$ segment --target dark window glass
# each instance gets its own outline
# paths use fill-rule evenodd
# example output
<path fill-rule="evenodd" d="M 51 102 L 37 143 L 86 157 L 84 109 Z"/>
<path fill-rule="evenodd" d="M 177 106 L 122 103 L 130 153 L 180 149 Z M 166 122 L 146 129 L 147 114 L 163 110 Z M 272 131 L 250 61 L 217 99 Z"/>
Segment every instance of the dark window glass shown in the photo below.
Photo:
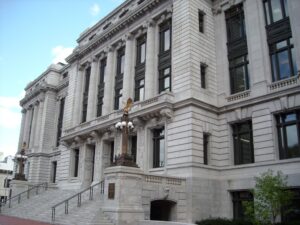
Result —
<path fill-rule="evenodd" d="M 125 57 L 125 49 L 123 46 L 122 48 L 118 50 L 117 57 L 117 73 L 115 77 L 115 98 L 114 109 L 116 110 L 120 108 L 122 94 L 123 84 L 124 67 Z"/>
<path fill-rule="evenodd" d="M 137 80 L 135 84 L 136 84 L 135 89 L 135 101 L 143 101 L 144 99 L 144 79 L 140 79 L 142 80 Z"/>
<path fill-rule="evenodd" d="M 241 4 L 239 5 L 234 6 L 225 12 L 226 21 L 227 35 L 227 40 L 228 42 L 232 42 L 246 37 L 245 29 L 244 14 L 243 10 L 243 6 Z"/>
<path fill-rule="evenodd" d="M 206 67 L 208 67 L 204 64 L 201 64 L 200 66 L 201 80 L 201 88 L 206 89 Z"/>
<path fill-rule="evenodd" d="M 52 164 L 52 178 L 51 176 L 52 180 L 51 178 L 52 183 L 55 183 L 56 181 L 56 177 L 57 165 L 57 161 L 53 161 Z"/>
<path fill-rule="evenodd" d="M 164 132 L 164 128 L 159 128 L 161 129 L 154 129 L 153 132 L 153 168 L 164 167 L 165 165 L 165 145 Z"/>
<path fill-rule="evenodd" d="M 252 132 L 252 122 L 250 121 L 245 121 L 247 122 L 237 123 L 232 125 L 233 131 L 234 151 L 234 161 L 235 165 L 253 163 L 254 161 L 253 141 Z"/>
<path fill-rule="evenodd" d="M 79 163 L 79 149 L 74 149 L 74 168 L 73 175 L 74 177 L 78 177 Z"/>
<path fill-rule="evenodd" d="M 88 101 L 88 95 L 90 79 L 91 67 L 88 67 L 85 72 L 85 83 L 83 97 L 82 114 L 82 118 L 81 122 L 83 123 L 86 122 L 87 111 Z"/>
<path fill-rule="evenodd" d="M 131 154 L 133 158 L 134 162 L 136 162 L 137 150 L 137 136 L 132 136 L 131 139 Z"/>
<path fill-rule="evenodd" d="M 253 202 L 253 196 L 251 192 L 247 191 L 235 191 L 237 192 L 232 192 L 233 210 L 233 218 L 235 219 L 244 220 L 248 218 L 245 218 L 245 209 L 243 205 L 243 202 L 249 202 L 249 201 Z"/>
<path fill-rule="evenodd" d="M 170 67 L 163 69 L 160 71 L 159 80 L 159 93 L 163 92 L 164 91 L 171 91 L 171 71 Z"/>
<path fill-rule="evenodd" d="M 290 191 L 293 193 L 293 198 L 290 204 L 286 207 L 282 209 L 282 214 L 281 212 L 283 222 L 300 221 L 300 189 L 298 188 L 294 188 L 289 190 Z"/>
<path fill-rule="evenodd" d="M 204 12 L 203 12 L 199 10 L 198 14 L 199 26 L 199 32 L 204 33 L 204 14 L 205 16 Z"/>
<path fill-rule="evenodd" d="M 110 145 L 110 163 L 113 164 L 114 160 L 114 142 L 111 142 Z"/>
<path fill-rule="evenodd" d="M 203 163 L 206 165 L 208 165 L 208 150 L 209 138 L 209 134 L 205 133 L 203 135 Z"/>
<path fill-rule="evenodd" d="M 105 58 L 100 61 L 100 68 L 99 81 L 98 90 L 97 111 L 97 117 L 101 116 L 102 114 L 103 101 L 104 93 L 104 88 L 105 86 L 104 79 L 106 72 L 106 58 Z"/>
<path fill-rule="evenodd" d="M 143 35 L 137 39 L 137 57 L 135 71 L 135 95 L 134 100 L 137 101 L 143 101 L 144 99 L 144 86 L 145 70 L 146 50 L 146 35 Z"/>
<path fill-rule="evenodd" d="M 280 114 L 276 116 L 277 122 L 277 129 L 278 133 L 279 145 L 280 159 L 284 159 L 300 157 L 300 110 L 298 110 L 288 113 Z"/>
<path fill-rule="evenodd" d="M 287 1 L 285 0 L 264 0 L 264 7 L 266 22 L 267 25 L 274 23 L 283 19 L 289 16 L 288 14 Z"/>
<path fill-rule="evenodd" d="M 247 66 L 248 62 L 247 57 L 247 55 L 243 56 L 236 58 L 229 61 L 230 77 L 231 90 L 231 94 L 232 94 L 244 91 L 249 89 L 248 71 Z"/>
<path fill-rule="evenodd" d="M 63 120 L 64 108 L 65 102 L 65 98 L 62 98 L 60 101 L 60 106 L 58 119 L 57 132 L 56 146 L 59 146 L 59 141 L 61 137 L 62 131 Z"/>
<path fill-rule="evenodd" d="M 293 76 L 297 75 L 297 65 L 295 59 L 294 46 L 292 42 L 292 38 L 285 40 L 269 45 L 271 58 L 272 68 L 273 81 L 276 81 L 292 77 Z"/>

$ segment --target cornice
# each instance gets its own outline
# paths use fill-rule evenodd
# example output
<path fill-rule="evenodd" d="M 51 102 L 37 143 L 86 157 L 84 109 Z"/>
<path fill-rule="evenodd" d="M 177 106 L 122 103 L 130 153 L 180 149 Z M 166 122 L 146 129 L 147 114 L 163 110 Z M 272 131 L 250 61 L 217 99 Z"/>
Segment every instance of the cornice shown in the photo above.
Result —
<path fill-rule="evenodd" d="M 143 4 L 134 11 L 128 13 L 123 19 L 119 21 L 115 24 L 112 24 L 106 31 L 99 35 L 96 35 L 94 39 L 89 43 L 84 46 L 77 46 L 72 54 L 67 57 L 66 60 L 69 64 L 89 53 L 108 40 L 117 33 L 126 28 L 139 18 L 144 16 L 146 12 L 150 11 L 158 5 L 168 0 L 148 0 L 150 1 L 145 1 L 145 3 Z M 80 40 L 87 36 L 94 31 L 95 28 L 89 31 L 82 36 Z M 170 12 L 169 8 L 165 13 L 170 13 Z"/>

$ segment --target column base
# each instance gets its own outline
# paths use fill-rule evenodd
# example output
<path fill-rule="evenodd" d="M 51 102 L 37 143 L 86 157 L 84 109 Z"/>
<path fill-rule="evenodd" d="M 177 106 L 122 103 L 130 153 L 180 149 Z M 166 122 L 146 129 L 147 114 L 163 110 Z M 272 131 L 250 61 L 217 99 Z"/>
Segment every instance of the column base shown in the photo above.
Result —
<path fill-rule="evenodd" d="M 113 166 L 121 166 L 134 167 L 138 167 L 136 163 L 135 163 L 133 158 L 132 155 L 131 155 L 124 153 L 123 154 L 116 156 L 115 161 L 112 165 Z"/>

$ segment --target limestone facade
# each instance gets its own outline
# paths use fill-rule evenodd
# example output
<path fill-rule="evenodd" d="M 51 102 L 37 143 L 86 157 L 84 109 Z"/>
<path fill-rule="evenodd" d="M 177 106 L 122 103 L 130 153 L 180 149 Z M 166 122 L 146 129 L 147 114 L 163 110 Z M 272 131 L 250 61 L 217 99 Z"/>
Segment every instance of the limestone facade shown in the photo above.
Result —
<path fill-rule="evenodd" d="M 210 217 L 233 217 L 233 192 L 248 190 L 254 187 L 254 177 L 268 170 L 281 171 L 288 176 L 289 187 L 300 187 L 300 78 L 300 22 L 299 18 L 300 2 L 296 0 L 288 0 L 287 9 L 293 44 L 293 58 L 294 74 L 274 81 L 271 61 L 263 0 L 127 0 L 95 25 L 82 33 L 77 41 L 78 45 L 67 59 L 68 64 L 51 65 L 44 73 L 26 87 L 26 97 L 20 102 L 23 109 L 19 148 L 26 141 L 29 160 L 26 166 L 30 183 L 53 182 L 59 187 L 66 189 L 81 189 L 104 179 L 105 169 L 109 167 L 115 155 L 121 154 L 121 133 L 114 127 L 122 115 L 122 107 L 130 96 L 135 101 L 129 115 L 135 127 L 130 136 L 129 149 L 136 152 L 136 162 L 142 172 L 137 174 L 141 187 L 140 198 L 145 220 L 150 219 L 151 201 L 166 199 L 175 203 L 176 207 L 171 219 L 180 222 L 191 222 Z M 229 67 L 228 26 L 226 18 L 228 10 L 242 4 L 247 51 L 247 89 L 233 93 Z M 287 142 L 291 138 L 297 139 L 295 155 L 282 158 L 278 124 L 279 118 L 289 113 L 296 113 L 296 134 L 285 133 Z M 246 141 L 235 133 L 243 125 L 250 127 Z M 249 140 L 252 145 L 252 160 L 237 152 L 247 145 L 243 150 L 248 151 Z M 139 51 L 138 39 L 145 35 L 145 52 Z M 203 18 L 203 32 L 198 31 L 201 14 Z M 137 60 L 145 54 L 144 65 Z M 201 69 L 205 68 L 205 76 L 201 80 Z M 159 143 L 159 152 L 155 152 L 155 143 Z M 141 68 L 142 80 L 136 77 Z M 246 157 L 237 162 L 236 157 Z M 170 36 L 170 44 L 166 39 Z"/>

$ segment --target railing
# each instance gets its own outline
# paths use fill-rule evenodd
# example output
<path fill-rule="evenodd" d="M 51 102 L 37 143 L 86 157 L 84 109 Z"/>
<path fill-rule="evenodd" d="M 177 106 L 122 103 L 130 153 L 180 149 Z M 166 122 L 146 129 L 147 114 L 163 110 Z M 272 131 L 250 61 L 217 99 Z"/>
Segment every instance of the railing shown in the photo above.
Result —
<path fill-rule="evenodd" d="M 31 198 L 30 197 L 30 193 L 32 192 L 38 195 L 39 191 L 43 189 L 45 192 L 48 188 L 48 183 L 41 183 L 36 185 L 35 185 L 30 188 L 28 188 L 28 190 L 22 192 L 8 199 L 3 202 L 0 202 L 0 213 L 2 208 L 2 207 L 6 205 L 8 201 L 8 207 L 11 208 L 12 202 L 13 200 L 17 200 L 17 201 L 19 205 L 22 199 L 22 196 L 26 196 L 27 199 Z"/>
<path fill-rule="evenodd" d="M 99 182 L 83 190 L 60 202 L 53 206 L 52 207 L 52 222 L 54 222 L 55 221 L 56 209 L 59 206 L 65 204 L 65 212 L 63 213 L 68 214 L 69 212 L 69 204 L 70 200 L 75 199 L 77 196 L 77 207 L 79 207 L 81 206 L 82 194 L 87 193 L 85 192 L 89 191 L 89 200 L 93 200 L 93 197 L 94 189 L 96 186 L 100 186 L 100 194 L 104 194 L 104 181 Z"/>

